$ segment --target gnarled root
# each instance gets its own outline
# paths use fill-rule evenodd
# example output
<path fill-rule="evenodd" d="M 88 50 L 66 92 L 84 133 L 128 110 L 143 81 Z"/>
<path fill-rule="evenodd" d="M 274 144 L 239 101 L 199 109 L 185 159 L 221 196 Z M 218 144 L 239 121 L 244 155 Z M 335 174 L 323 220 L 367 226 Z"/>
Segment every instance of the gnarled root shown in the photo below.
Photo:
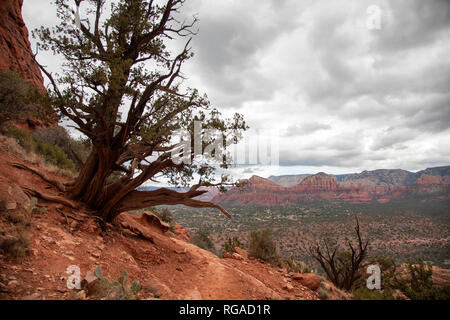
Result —
<path fill-rule="evenodd" d="M 71 208 L 73 209 L 77 209 L 77 208 L 76 204 L 69 200 L 62 197 L 44 194 L 34 189 L 29 188 L 27 187 L 23 187 L 24 192 L 33 197 L 35 197 L 51 202 L 58 203 Z"/>
<path fill-rule="evenodd" d="M 42 179 L 48 183 L 56 187 L 59 191 L 64 192 L 66 191 L 66 185 L 56 180 L 49 177 L 44 173 L 36 169 L 17 163 L 13 163 L 12 165 L 17 168 L 20 169 L 29 171 L 40 177 Z"/>

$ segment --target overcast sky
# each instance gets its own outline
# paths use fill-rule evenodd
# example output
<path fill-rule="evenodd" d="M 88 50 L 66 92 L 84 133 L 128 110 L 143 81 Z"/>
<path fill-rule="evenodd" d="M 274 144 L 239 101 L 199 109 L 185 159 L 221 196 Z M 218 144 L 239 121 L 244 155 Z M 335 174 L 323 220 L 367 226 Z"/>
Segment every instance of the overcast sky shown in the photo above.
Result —
<path fill-rule="evenodd" d="M 186 15 L 198 13 L 200 33 L 191 44 L 196 55 L 184 69 L 191 85 L 208 94 L 212 104 L 228 115 L 234 112 L 242 113 L 253 130 L 266 131 L 275 130 L 279 133 L 280 167 L 265 167 L 259 166 L 236 169 L 236 174 L 259 175 L 327 172 L 332 173 L 347 173 L 384 168 L 391 169 L 400 168 L 415 171 L 433 166 L 450 165 L 450 0 L 391 0 L 341 0 L 337 1 L 297 0 L 188 0 L 185 9 Z M 48 0 L 25 0 L 23 10 L 24 20 L 30 30 L 44 24 L 53 25 L 56 21 L 55 9 Z M 47 53 L 39 53 L 38 59 L 55 71 L 59 68 L 58 59 Z M 378 28 L 376 16 L 379 10 L 381 23 Z"/>

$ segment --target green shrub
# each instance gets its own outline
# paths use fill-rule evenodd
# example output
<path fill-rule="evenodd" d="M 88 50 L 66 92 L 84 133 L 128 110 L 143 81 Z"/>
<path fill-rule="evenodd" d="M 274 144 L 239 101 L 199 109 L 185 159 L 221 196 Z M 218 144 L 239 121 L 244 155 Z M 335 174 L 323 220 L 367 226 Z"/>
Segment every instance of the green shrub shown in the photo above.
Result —
<path fill-rule="evenodd" d="M 382 289 L 389 289 L 393 288 L 394 284 L 394 281 L 397 275 L 396 273 L 397 269 L 397 266 L 395 260 L 391 258 L 382 256 L 378 256 L 369 263 L 372 265 L 377 265 L 379 266 L 382 273 L 381 277 L 381 281 Z"/>
<path fill-rule="evenodd" d="M 215 254 L 216 254 L 215 246 L 214 245 L 211 239 L 211 234 L 209 230 L 203 229 L 199 229 L 192 237 L 191 242 L 195 245 L 203 249 L 211 252 Z"/>
<path fill-rule="evenodd" d="M 290 257 L 286 258 L 280 258 L 279 261 L 278 266 L 282 268 L 285 268 L 288 272 L 299 273 L 314 273 L 315 269 L 309 265 L 301 261 L 296 261 L 293 257 Z"/>
<path fill-rule="evenodd" d="M 120 300 L 135 300 L 137 295 L 142 289 L 141 283 L 137 280 L 130 284 L 127 271 L 123 271 L 120 277 L 116 280 L 110 280 L 103 276 L 102 267 L 97 267 L 94 272 L 97 279 L 92 282 L 88 287 L 88 296 L 91 296 L 97 299 Z"/>
<path fill-rule="evenodd" d="M 69 156 L 60 145 L 61 145 L 68 150 L 82 142 L 77 142 L 68 136 L 66 131 L 62 128 L 55 131 L 40 130 L 32 135 L 29 131 L 12 126 L 2 128 L 2 131 L 5 135 L 16 139 L 20 146 L 22 146 L 25 150 L 29 152 L 33 151 L 45 157 L 46 161 L 55 165 L 64 170 L 76 171 L 77 167 L 72 157 Z M 60 132 L 61 138 L 56 139 L 56 132 Z M 54 132 L 50 135 L 44 134 L 46 132 Z"/>
<path fill-rule="evenodd" d="M 272 238 L 272 233 L 270 229 L 266 229 L 261 231 L 254 231 L 250 233 L 249 238 L 249 256 L 260 259 L 266 262 L 272 263 L 279 261 L 279 256 L 277 252 L 275 244 Z"/>
<path fill-rule="evenodd" d="M 36 145 L 37 145 L 36 149 L 37 153 L 43 155 L 46 159 L 48 161 L 52 163 L 60 168 L 65 170 L 76 171 L 76 167 L 73 161 L 69 159 L 62 149 L 56 145 L 53 145 L 43 141 L 37 141 Z"/>
<path fill-rule="evenodd" d="M 76 156 L 72 153 L 74 153 L 78 156 L 80 160 L 84 162 L 87 158 L 89 154 L 90 150 L 90 144 L 86 141 L 82 140 L 78 140 L 71 137 L 65 128 L 58 126 L 37 130 L 33 132 L 33 136 L 34 140 L 43 142 L 54 146 L 58 146 L 66 155 L 68 159 L 69 159 L 76 165 L 78 170 L 79 170 L 78 162 Z"/>
<path fill-rule="evenodd" d="M 171 212 L 168 208 L 163 208 L 159 211 L 157 211 L 157 214 L 160 219 L 165 222 L 170 224 L 173 223 L 173 216 Z"/>
<path fill-rule="evenodd" d="M 28 118 L 33 118 L 47 121 L 51 118 L 53 118 L 49 121 L 56 122 L 56 114 L 51 105 L 50 100 L 47 95 L 40 92 L 29 83 L 20 77 L 17 73 L 10 71 L 0 71 L 0 127 L 10 121 L 16 122 L 24 120 Z"/>
<path fill-rule="evenodd" d="M 237 237 L 229 237 L 225 243 L 224 242 L 223 251 L 225 253 L 234 253 L 236 247 L 241 248 L 243 248 L 243 244 L 241 243 Z"/>
<path fill-rule="evenodd" d="M 153 213 L 162 221 L 168 224 L 169 224 L 169 231 L 175 233 L 176 233 L 175 225 L 175 221 L 173 220 L 173 216 L 171 212 L 168 208 L 163 208 L 160 210 L 154 209 L 156 208 L 151 208 L 151 210 L 144 209 L 146 210 L 143 211 L 149 211 Z"/>
<path fill-rule="evenodd" d="M 362 286 L 353 292 L 353 300 L 393 300 L 395 299 L 390 288 L 387 288 L 383 290 L 369 290 L 366 286 Z"/>
<path fill-rule="evenodd" d="M 33 105 L 27 102 L 27 96 L 31 90 L 30 85 L 23 80 L 18 74 L 10 71 L 8 72 L 0 71 L 0 125 L 2 125 L 6 122 L 20 120 L 24 118 L 33 111 Z"/>
<path fill-rule="evenodd" d="M 446 300 L 450 299 L 450 287 L 446 287 L 440 288 L 434 285 L 432 278 L 432 267 L 424 263 L 422 259 L 414 260 L 409 259 L 406 266 L 408 274 L 404 277 L 399 276 L 394 279 L 393 284 L 394 288 L 398 289 L 404 293 L 410 300 Z"/>

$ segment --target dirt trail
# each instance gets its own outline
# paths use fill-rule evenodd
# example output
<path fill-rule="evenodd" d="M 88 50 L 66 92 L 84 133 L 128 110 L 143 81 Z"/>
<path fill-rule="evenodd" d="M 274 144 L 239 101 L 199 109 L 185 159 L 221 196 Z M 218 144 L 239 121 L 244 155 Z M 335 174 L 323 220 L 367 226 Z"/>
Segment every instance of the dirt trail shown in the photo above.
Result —
<path fill-rule="evenodd" d="M 146 238 L 131 232 L 118 222 L 108 225 L 107 231 L 103 233 L 96 222 L 86 214 L 90 212 L 79 203 L 79 208 L 73 209 L 40 200 L 38 205 L 47 209 L 43 212 L 38 212 L 28 215 L 19 208 L 0 212 L 0 232 L 7 235 L 20 233 L 29 239 L 28 253 L 22 261 L 13 261 L 5 256 L 0 256 L 0 299 L 73 299 L 76 293 L 66 287 L 68 266 L 75 265 L 80 267 L 82 276 L 98 267 L 102 267 L 105 276 L 111 279 L 117 279 L 124 269 L 128 272 L 131 280 L 138 279 L 144 287 L 139 299 L 153 298 L 155 294 L 162 299 L 265 299 L 274 298 L 297 299 L 317 299 L 317 293 L 310 290 L 290 279 L 285 270 L 281 270 L 253 260 L 222 259 L 183 240 L 170 232 L 164 234 L 159 230 L 149 225 L 138 225 Z M 30 172 L 16 168 L 11 164 L 19 163 L 41 169 L 52 178 L 62 182 L 68 180 L 55 172 L 41 168 L 38 163 L 33 163 L 24 159 L 24 155 L 13 154 L 4 137 L 0 142 L 0 190 L 15 201 L 19 201 L 19 192 L 8 195 L 11 186 L 22 188 L 31 186 L 41 192 L 56 196 L 60 195 L 56 189 Z M 136 223 L 135 218 L 128 214 L 122 214 L 124 218 Z M 23 215 L 27 216 L 24 223 Z"/>

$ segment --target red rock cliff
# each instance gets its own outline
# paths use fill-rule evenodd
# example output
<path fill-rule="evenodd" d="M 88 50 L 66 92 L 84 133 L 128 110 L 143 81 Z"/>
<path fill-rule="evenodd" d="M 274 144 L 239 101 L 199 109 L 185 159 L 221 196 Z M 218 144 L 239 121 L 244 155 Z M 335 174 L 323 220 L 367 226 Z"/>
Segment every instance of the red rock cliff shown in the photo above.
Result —
<path fill-rule="evenodd" d="M 437 185 L 441 184 L 441 180 L 437 176 L 433 176 L 425 174 L 423 174 L 415 181 L 414 185 L 423 186 Z"/>
<path fill-rule="evenodd" d="M 297 186 L 294 188 L 298 191 L 309 193 L 325 192 L 334 191 L 338 190 L 338 185 L 335 178 L 331 176 L 324 173 L 320 173 L 306 178 Z"/>
<path fill-rule="evenodd" d="M 40 90 L 45 90 L 43 83 L 44 81 L 39 68 L 34 61 L 30 44 L 28 31 L 23 20 L 21 12 L 23 0 L 0 0 L 0 70 L 12 70 L 16 72 Z"/>

